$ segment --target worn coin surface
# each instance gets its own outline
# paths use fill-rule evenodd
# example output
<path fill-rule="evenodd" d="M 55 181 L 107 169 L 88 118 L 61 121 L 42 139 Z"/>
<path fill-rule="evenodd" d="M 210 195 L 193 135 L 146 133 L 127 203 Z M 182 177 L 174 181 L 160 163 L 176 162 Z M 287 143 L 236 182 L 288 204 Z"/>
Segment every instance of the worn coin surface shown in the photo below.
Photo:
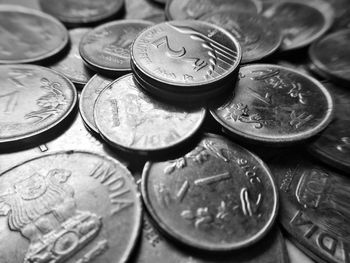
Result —
<path fill-rule="evenodd" d="M 135 244 L 141 225 L 141 205 L 135 182 L 129 171 L 117 161 L 108 157 L 88 152 L 69 151 L 52 154 L 30 160 L 12 168 L 1 175 L 0 180 L 0 242 L 0 262 L 52 262 L 126 262 Z"/>
<path fill-rule="evenodd" d="M 281 44 L 282 40 L 282 36 L 278 27 L 270 20 L 262 16 L 253 13 L 243 12 L 238 12 L 234 9 L 225 9 L 225 10 L 213 12 L 207 14 L 199 18 L 199 19 L 222 27 L 234 35 L 240 43 L 242 50 L 242 63 L 245 63 L 259 60 L 271 54 L 277 50 Z"/>
<path fill-rule="evenodd" d="M 153 22 L 138 20 L 125 20 L 121 21 L 115 21 L 98 26 L 83 37 L 80 43 L 79 50 L 82 57 L 87 64 L 88 65 L 95 70 L 107 73 L 114 74 L 123 73 L 131 71 L 130 64 L 130 48 L 133 41 L 140 32 L 146 28 L 153 25 Z"/>
<path fill-rule="evenodd" d="M 2 83 L 2 87 L 0 91 L 0 145 L 5 146 L 14 143 L 26 142 L 35 139 L 56 126 L 62 121 L 66 119 L 73 110 L 77 100 L 77 93 L 73 84 L 65 77 L 57 72 L 43 67 L 31 65 L 0 65 L 0 83 Z"/>
<path fill-rule="evenodd" d="M 288 233 L 292 236 L 303 246 L 317 256 L 328 262 L 337 263 L 342 263 L 349 262 L 350 233 L 349 226 L 350 182 L 348 178 L 313 161 L 299 153 L 299 154 L 286 155 L 273 161 L 270 166 L 277 179 L 281 203 L 279 217 L 281 223 Z"/>
<path fill-rule="evenodd" d="M 176 20 L 195 19 L 203 15 L 214 11 L 221 10 L 232 9 L 250 12 L 255 13 L 260 13 L 262 9 L 262 5 L 261 1 L 257 0 L 201 0 L 168 0 L 166 7 L 166 15 L 169 20 Z"/>
<path fill-rule="evenodd" d="M 346 172 L 349 172 L 350 168 L 350 94 L 348 90 L 336 86 L 330 83 L 326 83 L 325 85 L 333 96 L 335 104 L 335 114 L 334 119 L 331 123 L 310 145 L 310 150 L 316 157 L 338 169 L 342 169 Z"/>
<path fill-rule="evenodd" d="M 49 67 L 58 71 L 63 74 L 71 80 L 77 87 L 81 87 L 86 84 L 93 75 L 93 74 L 85 65 L 79 53 L 79 43 L 81 39 L 84 35 L 91 30 L 87 28 L 77 28 L 69 31 L 70 41 L 71 46 L 69 52 L 62 58 L 56 63 L 55 63 Z"/>
<path fill-rule="evenodd" d="M 307 139 L 315 135 L 327 127 L 332 118 L 333 112 L 333 100 L 327 89 L 318 81 L 293 69 L 271 64 L 251 64 L 240 68 L 239 79 L 233 94 L 223 105 L 210 111 L 214 118 L 235 136 L 243 139 L 262 144 L 273 144 L 277 146 L 288 144 Z"/>
<path fill-rule="evenodd" d="M 97 128 L 104 139 L 114 146 L 137 151 L 152 151 L 165 149 L 177 145 L 192 136 L 198 130 L 205 118 L 205 108 L 185 109 L 187 108 L 174 107 L 152 98 L 145 94 L 134 82 L 132 73 L 120 78 L 113 82 L 101 92 L 96 101 L 94 109 L 94 117 Z"/>
<path fill-rule="evenodd" d="M 152 163 L 148 162 L 145 166 L 142 176 L 142 193 L 145 204 L 152 217 L 160 228 L 172 238 L 195 248 L 213 251 L 228 251 L 249 246 L 261 239 L 270 229 L 274 222 L 278 203 L 277 192 L 272 176 L 266 165 L 257 157 L 245 149 L 220 136 L 207 134 L 202 139 L 195 149 L 189 152 L 185 156 L 169 161 Z"/>
<path fill-rule="evenodd" d="M 81 93 L 79 103 L 79 110 L 82 117 L 85 123 L 89 129 L 96 133 L 99 133 L 95 123 L 94 116 L 94 106 L 97 98 L 103 89 L 107 87 L 114 79 L 97 74 L 96 73 L 84 87 Z"/>
<path fill-rule="evenodd" d="M 111 17 L 120 11 L 124 4 L 124 0 L 101 0 L 97 1 L 93 0 L 62 0 L 58 1 L 54 0 L 39 0 L 40 5 L 43 10 L 48 13 L 54 16 L 64 23 L 68 25 L 79 25 L 93 23 L 105 20 Z"/>
<path fill-rule="evenodd" d="M 175 90 L 203 90 L 208 89 L 213 86 L 217 87 L 224 83 L 226 79 L 237 73 L 237 69 L 241 59 L 241 49 L 237 40 L 228 32 L 217 26 L 201 21 L 188 20 L 186 21 L 174 21 L 158 24 L 144 31 L 138 36 L 133 44 L 131 52 L 133 64 L 145 80 L 152 85 Z"/>
<path fill-rule="evenodd" d="M 23 7 L 12 5 L 0 5 L 0 64 L 30 63 L 40 61 L 49 58 L 63 50 L 68 43 L 69 39 L 68 33 L 64 26 L 56 19 L 39 11 Z"/>
<path fill-rule="evenodd" d="M 332 25 L 334 18 L 334 13 L 331 6 L 324 2 L 317 2 L 318 4 L 306 1 L 289 0 L 291 1 L 283 1 L 276 4 L 271 7 L 264 12 L 264 16 L 273 19 L 278 26 L 280 27 L 284 38 L 281 46 L 281 50 L 290 50 L 306 46 L 310 44 L 325 33 Z"/>
<path fill-rule="evenodd" d="M 310 47 L 309 52 L 310 58 L 313 64 L 319 69 L 326 75 L 333 79 L 348 83 L 350 83 L 350 45 L 348 44 L 350 41 L 350 29 L 345 29 L 328 35 L 316 42 Z"/>

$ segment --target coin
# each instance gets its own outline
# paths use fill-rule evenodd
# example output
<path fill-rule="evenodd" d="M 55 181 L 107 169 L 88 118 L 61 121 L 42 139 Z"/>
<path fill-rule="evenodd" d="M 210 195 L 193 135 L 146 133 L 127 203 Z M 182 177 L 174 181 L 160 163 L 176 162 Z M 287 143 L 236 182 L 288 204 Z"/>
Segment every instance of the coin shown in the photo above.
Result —
<path fill-rule="evenodd" d="M 143 152 L 150 151 L 163 150 L 181 143 L 190 138 L 200 127 L 205 117 L 205 108 L 183 108 L 172 106 L 156 100 L 143 93 L 134 82 L 132 74 L 129 74 L 118 79 L 113 82 L 101 92 L 96 101 L 94 108 L 94 118 L 98 129 L 102 137 L 113 146 L 130 150 Z"/>
<path fill-rule="evenodd" d="M 0 4 L 2 5 L 4 4 L 17 5 L 38 10 L 41 10 L 39 5 L 38 0 L 0 0 Z"/>
<path fill-rule="evenodd" d="M 290 263 L 297 263 L 301 262 L 306 263 L 316 263 L 311 258 L 307 256 L 305 252 L 306 252 L 306 249 L 300 245 L 297 241 L 293 239 L 289 236 L 288 239 L 285 239 L 286 246 L 290 256 Z M 322 263 L 322 260 L 318 259 L 317 263 Z M 314 259 L 314 255 L 313 253 L 313 257 Z M 307 252 L 310 253 L 308 250 Z"/>
<path fill-rule="evenodd" d="M 313 44 L 309 50 L 310 59 L 315 66 L 327 76 L 331 79 L 347 84 L 350 83 L 350 48 L 348 44 L 350 40 L 350 29 L 339 31 L 326 36 Z"/>
<path fill-rule="evenodd" d="M 140 76 L 147 82 L 154 86 L 178 91 L 197 90 L 198 92 L 219 87 L 225 84 L 227 80 L 237 74 L 238 65 L 241 59 L 241 49 L 239 43 L 231 34 L 217 26 L 205 22 L 188 20 L 189 21 L 174 21 L 158 24 L 151 27 L 144 31 L 138 36 L 133 44 L 131 53 L 133 66 L 138 70 Z"/>
<path fill-rule="evenodd" d="M 335 107 L 335 116 L 334 120 L 310 145 L 310 150 L 316 157 L 334 167 L 348 172 L 350 168 L 350 134 L 349 130 L 350 124 L 350 95 L 349 91 L 334 85 L 330 83 L 326 83 L 325 85 L 334 97 Z"/>
<path fill-rule="evenodd" d="M 93 74 L 85 65 L 81 57 L 80 56 L 78 47 L 81 39 L 84 35 L 90 31 L 90 29 L 84 28 L 77 28 L 69 31 L 69 34 L 71 42 L 71 46 L 69 52 L 62 58 L 58 61 L 49 67 L 60 72 L 70 79 L 76 86 L 80 88 L 86 84 L 93 75 Z"/>
<path fill-rule="evenodd" d="M 83 117 L 84 122 L 89 130 L 93 131 L 94 133 L 98 134 L 99 132 L 96 126 L 93 114 L 94 112 L 94 107 L 96 100 L 98 96 L 104 88 L 108 86 L 113 80 L 113 79 L 101 75 L 95 74 L 90 80 L 84 87 L 81 93 L 79 104 L 79 109 L 82 119 Z"/>
<path fill-rule="evenodd" d="M 261 239 L 270 229 L 274 222 L 277 210 L 277 191 L 271 173 L 263 162 L 253 154 L 241 147 L 220 136 L 207 134 L 202 139 L 195 149 L 189 152 L 184 156 L 174 160 L 146 164 L 142 176 L 142 196 L 147 209 L 160 228 L 173 239 L 195 248 L 212 251 L 229 251 L 249 246 Z"/>
<path fill-rule="evenodd" d="M 335 263 L 344 263 L 349 261 L 349 224 L 350 182 L 348 178 L 313 161 L 300 153 L 296 154 L 284 155 L 272 162 L 270 166 L 273 173 L 277 178 L 281 204 L 280 209 L 279 219 L 286 231 L 304 247 L 325 261 Z"/>
<path fill-rule="evenodd" d="M 291 50 L 307 46 L 324 34 L 328 30 L 330 29 L 334 19 L 334 12 L 329 4 L 317 1 L 317 4 L 311 2 L 291 0 L 292 1 L 283 1 L 274 5 L 264 12 L 264 16 L 273 19 L 280 27 L 284 38 L 282 43 L 281 50 Z"/>
<path fill-rule="evenodd" d="M 262 59 L 276 51 L 279 47 L 282 41 L 282 36 L 278 27 L 270 20 L 262 16 L 257 15 L 253 13 L 243 12 L 238 12 L 234 9 L 225 9 L 225 10 L 213 12 L 207 14 L 199 18 L 199 19 L 219 26 L 225 29 L 234 35 L 240 43 L 242 50 L 242 63 L 246 63 Z"/>
<path fill-rule="evenodd" d="M 119 74 L 131 71 L 130 66 L 130 47 L 135 38 L 141 31 L 154 24 L 150 22 L 138 20 L 124 20 L 122 21 L 115 21 L 98 26 L 83 37 L 80 43 L 79 50 L 81 56 L 87 64 L 89 66 L 96 71 L 108 74 Z"/>
<path fill-rule="evenodd" d="M 0 178 L 0 211 L 1 223 L 0 248 L 2 262 L 48 262 L 125 262 L 129 257 L 137 239 L 141 225 L 141 205 L 135 183 L 129 171 L 116 160 L 97 154 L 85 152 L 71 151 L 52 154 L 36 158 L 20 164 L 2 174 Z"/>
<path fill-rule="evenodd" d="M 117 14 L 122 8 L 124 4 L 124 0 L 102 0 L 97 1 L 91 0 L 62 0 L 58 1 L 54 0 L 39 0 L 40 5 L 42 10 L 54 16 L 64 23 L 69 26 L 73 26 L 90 24 L 103 21 L 112 17 Z"/>
<path fill-rule="evenodd" d="M 54 18 L 36 10 L 13 5 L 0 5 L 0 64 L 31 63 L 41 61 L 49 58 L 63 50 L 68 43 L 69 40 L 68 33 L 64 26 Z"/>
<path fill-rule="evenodd" d="M 162 7 L 148 0 L 129 0 L 125 1 L 125 12 L 124 19 L 139 19 L 148 20 L 154 22 L 161 22 L 165 21 L 165 15 Z"/>
<path fill-rule="evenodd" d="M 276 65 L 268 64 L 252 64 L 240 68 L 239 79 L 234 92 L 228 100 L 221 106 L 211 110 L 213 117 L 236 137 L 256 143 L 280 146 L 293 143 L 307 139 L 315 135 L 327 127 L 332 118 L 333 110 L 333 100 L 327 89 L 318 81 L 310 77 L 292 69 Z"/>
<path fill-rule="evenodd" d="M 36 140 L 44 134 L 56 127 L 70 115 L 76 105 L 77 99 L 77 93 L 73 84 L 67 78 L 52 70 L 43 67 L 31 65 L 0 65 L 0 81 L 2 85 L 0 92 L 0 144 L 3 148 L 21 144 Z"/>
<path fill-rule="evenodd" d="M 205 14 L 213 11 L 231 9 L 246 11 L 254 13 L 260 13 L 262 9 L 262 5 L 261 1 L 257 0 L 201 0 L 168 0 L 166 7 L 166 15 L 169 20 L 176 20 L 195 19 Z"/>

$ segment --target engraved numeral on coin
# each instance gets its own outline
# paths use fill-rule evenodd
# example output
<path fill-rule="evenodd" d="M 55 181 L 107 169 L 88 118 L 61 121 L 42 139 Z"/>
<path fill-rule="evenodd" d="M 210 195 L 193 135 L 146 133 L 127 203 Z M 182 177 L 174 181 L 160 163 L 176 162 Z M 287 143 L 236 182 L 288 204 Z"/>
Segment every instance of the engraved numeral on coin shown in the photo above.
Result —
<path fill-rule="evenodd" d="M 152 45 L 158 48 L 163 45 L 167 46 L 166 47 L 166 51 L 167 55 L 174 58 L 178 58 L 182 57 L 186 54 L 186 50 L 183 46 L 181 49 L 177 50 L 171 48 L 169 44 L 169 41 L 167 36 L 164 36 L 152 42 Z"/>
<path fill-rule="evenodd" d="M 247 188 L 242 188 L 240 194 L 240 196 L 242 211 L 245 216 L 252 216 L 258 214 L 258 210 L 262 200 L 262 196 L 260 192 L 258 195 L 256 201 L 251 200 L 251 198 L 250 196 Z"/>
<path fill-rule="evenodd" d="M 313 115 L 307 115 L 306 111 L 299 115 L 298 116 L 294 110 L 293 110 L 290 115 L 291 121 L 290 120 L 289 124 L 297 129 L 309 121 L 313 118 Z"/>
<path fill-rule="evenodd" d="M 14 112 L 15 109 L 18 103 L 18 95 L 19 91 L 13 91 L 6 94 L 0 95 L 0 104 L 1 102 L 1 101 L 5 101 L 4 105 L 4 109 L 2 111 L 5 113 L 10 113 Z"/>
<path fill-rule="evenodd" d="M 110 99 L 109 101 L 111 106 L 112 116 L 113 121 L 112 122 L 112 126 L 114 127 L 118 127 L 120 126 L 119 113 L 118 101 L 115 99 Z"/>

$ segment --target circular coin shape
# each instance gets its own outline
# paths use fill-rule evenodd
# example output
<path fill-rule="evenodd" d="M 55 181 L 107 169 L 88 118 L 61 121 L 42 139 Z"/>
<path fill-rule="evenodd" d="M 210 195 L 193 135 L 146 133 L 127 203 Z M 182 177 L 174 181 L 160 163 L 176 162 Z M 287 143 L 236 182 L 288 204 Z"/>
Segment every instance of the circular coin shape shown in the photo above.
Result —
<path fill-rule="evenodd" d="M 349 235 L 350 231 L 349 227 L 350 223 L 349 207 L 350 201 L 350 182 L 348 178 L 316 163 L 301 154 L 284 155 L 284 156 L 275 160 L 270 166 L 277 179 L 281 203 L 279 217 L 280 221 L 287 232 L 304 247 L 325 261 L 335 263 L 343 263 L 348 262 L 348 249 L 350 245 Z"/>
<path fill-rule="evenodd" d="M 217 26 L 201 21 L 196 21 L 188 20 L 186 21 L 174 21 L 158 24 L 145 30 L 138 36 L 133 44 L 131 53 L 133 64 L 143 79 L 154 86 L 161 86 L 167 89 L 179 90 L 181 88 L 185 90 L 191 89 L 200 90 L 205 90 L 212 86 L 217 87 L 224 83 L 227 78 L 231 78 L 237 71 L 241 58 L 241 49 L 237 40 L 228 32 Z"/>
<path fill-rule="evenodd" d="M 103 89 L 107 87 L 113 80 L 113 79 L 108 78 L 101 75 L 95 74 L 90 80 L 84 87 L 81 93 L 79 104 L 79 110 L 82 117 L 84 121 L 88 128 L 97 134 L 99 133 L 95 123 L 94 116 L 94 106 L 97 98 Z"/>
<path fill-rule="evenodd" d="M 136 242 L 141 226 L 141 205 L 135 182 L 129 171 L 116 160 L 93 153 L 72 151 L 57 153 L 36 158 L 23 163 L 3 173 L 0 178 L 0 188 L 1 204 L 0 209 L 1 225 L 0 247 L 1 259 L 5 262 L 35 262 L 39 259 L 48 262 L 86 262 L 87 258 L 89 262 L 126 262 Z"/>
<path fill-rule="evenodd" d="M 146 164 L 142 176 L 142 194 L 147 209 L 160 228 L 171 237 L 183 243 L 196 248 L 212 251 L 227 251 L 246 247 L 258 241 L 270 230 L 276 216 L 278 200 L 276 187 L 270 172 L 264 163 L 257 157 L 245 149 L 219 136 L 206 134 L 196 148 L 176 160 Z"/>
<path fill-rule="evenodd" d="M 333 108 L 333 100 L 327 89 L 318 81 L 293 69 L 271 64 L 252 64 L 240 68 L 239 79 L 233 94 L 224 104 L 217 108 L 211 110 L 213 117 L 222 125 L 235 136 L 258 143 L 279 146 L 296 142 L 307 139 L 315 135 L 327 127 L 332 118 Z"/>
<path fill-rule="evenodd" d="M 350 83 L 350 47 L 348 44 L 350 41 L 350 30 L 349 29 L 345 30 L 339 31 L 326 36 L 313 44 L 310 48 L 309 52 L 312 63 L 325 74 L 332 79 L 338 80 L 343 82 Z"/>
<path fill-rule="evenodd" d="M 325 2 L 309 3 L 306 1 L 301 1 L 292 0 L 288 1 L 283 1 L 274 5 L 264 12 L 264 16 L 273 19 L 280 28 L 284 38 L 281 46 L 281 50 L 290 50 L 304 47 L 310 44 L 325 33 L 332 25 L 334 18 L 334 13 L 331 6 Z"/>
<path fill-rule="evenodd" d="M 246 63 L 259 60 L 271 54 L 277 50 L 281 44 L 282 40 L 282 36 L 278 27 L 270 20 L 262 16 L 257 15 L 253 13 L 243 12 L 238 12 L 234 10 L 227 9 L 227 10 L 218 11 L 207 14 L 198 19 L 214 24 L 223 28 L 234 35 L 240 43 L 242 50 L 242 63 Z"/>
<path fill-rule="evenodd" d="M 59 20 L 68 25 L 78 25 L 85 24 L 94 23 L 105 20 L 111 17 L 116 14 L 122 9 L 125 0 L 101 0 L 97 1 L 93 0 L 62 0 L 58 1 L 54 0 L 39 0 L 41 8 L 46 12 L 58 18 Z"/>
<path fill-rule="evenodd" d="M 327 82 L 326 86 L 333 96 L 335 100 L 335 118 L 325 130 L 310 144 L 310 152 L 323 161 L 337 168 L 348 172 L 350 168 L 350 133 L 349 129 L 350 125 L 350 95 L 348 90 L 335 86 Z"/>
<path fill-rule="evenodd" d="M 168 0 L 166 7 L 166 15 L 169 20 L 176 20 L 195 19 L 205 14 L 215 11 L 220 10 L 232 9 L 246 11 L 254 13 L 260 13 L 262 9 L 262 4 L 260 0 Z"/>
<path fill-rule="evenodd" d="M 77 93 L 75 87 L 67 78 L 52 70 L 43 67 L 31 65 L 0 65 L 0 81 L 2 85 L 0 92 L 0 145 L 9 145 L 13 143 L 18 145 L 19 142 L 25 142 L 36 139 L 62 122 L 73 110 L 77 101 Z"/>
<path fill-rule="evenodd" d="M 68 32 L 62 24 L 54 18 L 39 11 L 32 9 L 12 5 L 0 5 L 0 64 L 30 63 L 40 61 L 49 58 L 63 50 L 68 43 L 69 39 Z"/>
<path fill-rule="evenodd" d="M 149 151 L 162 150 L 177 145 L 192 136 L 198 130 L 205 118 L 205 108 L 188 109 L 170 106 L 152 98 L 143 93 L 133 80 L 133 75 L 129 74 L 120 78 L 113 82 L 101 92 L 96 101 L 94 109 L 94 118 L 98 129 L 105 140 L 116 147 L 138 151 Z"/>
<path fill-rule="evenodd" d="M 75 29 L 69 30 L 69 34 L 71 42 L 71 46 L 69 52 L 62 58 L 56 63 L 49 67 L 60 72 L 70 79 L 76 86 L 81 87 L 89 81 L 93 74 L 85 65 L 79 53 L 79 43 L 81 39 L 84 35 L 90 31 L 90 29 L 84 28 L 79 28 Z"/>
<path fill-rule="evenodd" d="M 88 33 L 81 40 L 79 48 L 80 54 L 88 66 L 89 66 L 95 70 L 104 73 L 114 74 L 119 73 L 127 72 L 131 71 L 130 64 L 130 48 L 133 41 L 140 32 L 153 24 L 152 22 L 139 20 L 125 20 L 121 21 L 115 21 L 101 25 Z"/>

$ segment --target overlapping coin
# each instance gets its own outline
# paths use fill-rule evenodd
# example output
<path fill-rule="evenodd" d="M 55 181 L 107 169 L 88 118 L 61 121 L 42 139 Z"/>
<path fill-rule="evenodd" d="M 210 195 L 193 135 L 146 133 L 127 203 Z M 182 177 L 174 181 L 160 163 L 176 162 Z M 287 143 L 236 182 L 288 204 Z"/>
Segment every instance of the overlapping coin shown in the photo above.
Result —
<path fill-rule="evenodd" d="M 219 136 L 206 134 L 194 149 L 177 159 L 161 162 L 148 162 L 145 166 L 142 176 L 142 195 L 147 209 L 162 231 L 175 240 L 192 247 L 209 251 L 230 251 L 252 245 L 265 236 L 273 224 L 276 216 L 278 203 L 277 192 L 271 173 L 261 160 L 247 150 Z"/>
<path fill-rule="evenodd" d="M 129 258 L 140 231 L 141 223 L 141 205 L 135 183 L 129 171 L 117 161 L 105 156 L 86 152 L 71 151 L 52 154 L 30 160 L 20 164 L 0 175 L 0 214 L 1 222 L 0 249 L 2 262 L 66 262 L 67 260 L 77 262 L 125 262 Z"/>
<path fill-rule="evenodd" d="M 172 106 L 152 98 L 143 92 L 134 81 L 131 73 L 116 80 L 106 87 L 100 94 L 95 102 L 94 111 L 94 119 L 99 132 L 106 141 L 115 147 L 138 152 L 144 152 L 164 150 L 177 145 L 186 141 L 198 131 L 205 117 L 205 109 L 198 107 L 185 108 Z"/>
<path fill-rule="evenodd" d="M 64 26 L 59 21 L 52 17 L 36 10 L 13 5 L 0 5 L 0 64 L 30 63 L 42 61 L 56 55 L 64 49 L 68 43 L 69 39 L 68 33 Z"/>
<path fill-rule="evenodd" d="M 136 20 L 125 20 L 123 21 L 115 21 L 107 23 L 95 28 L 83 37 L 80 43 L 79 49 L 81 57 L 82 57 L 89 67 L 99 72 L 112 75 L 119 75 L 131 71 L 130 64 L 130 46 L 138 34 L 145 29 L 154 24 L 148 21 Z"/>
<path fill-rule="evenodd" d="M 315 135 L 327 127 L 332 119 L 334 104 L 331 96 L 327 89 L 318 81 L 295 70 L 276 65 L 268 64 L 251 64 L 240 68 L 239 79 L 234 92 L 223 105 L 211 110 L 212 116 L 234 136 L 242 140 L 262 144 L 280 146 L 305 140 Z"/>

